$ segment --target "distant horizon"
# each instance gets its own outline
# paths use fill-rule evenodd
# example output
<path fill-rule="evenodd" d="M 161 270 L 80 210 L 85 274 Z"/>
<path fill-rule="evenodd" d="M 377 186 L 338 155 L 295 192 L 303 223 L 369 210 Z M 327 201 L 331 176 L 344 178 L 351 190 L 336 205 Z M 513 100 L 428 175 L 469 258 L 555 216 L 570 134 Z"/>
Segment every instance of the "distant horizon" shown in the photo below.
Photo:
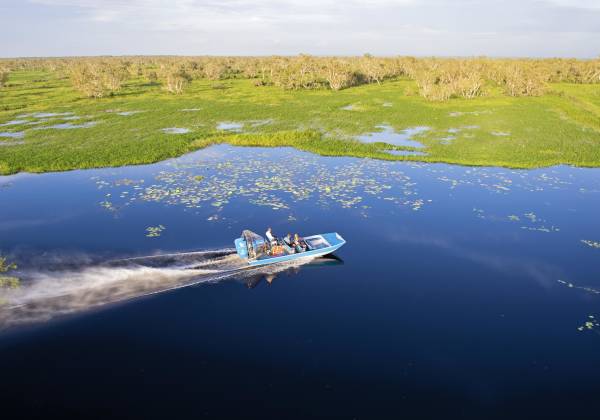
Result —
<path fill-rule="evenodd" d="M 222 54 L 109 54 L 87 55 L 34 56 L 0 56 L 0 60 L 63 59 L 88 58 L 115 58 L 138 57 L 173 57 L 188 58 L 201 57 L 224 58 L 258 58 L 281 57 L 297 57 L 301 55 L 323 58 L 329 57 L 342 58 L 351 58 L 361 57 L 368 54 L 374 57 L 383 58 L 392 58 L 397 57 L 401 58 L 412 57 L 420 59 L 430 58 L 447 59 L 472 59 L 513 60 L 550 60 L 554 59 L 569 60 L 579 60 L 584 61 L 600 59 L 600 55 L 596 57 L 553 56 L 502 56 L 480 55 L 445 55 L 390 54 L 372 54 L 368 53 L 360 54 L 321 54 L 297 53 L 295 54 L 260 54 L 252 55 L 230 54 L 226 55 Z"/>
<path fill-rule="evenodd" d="M 528 58 L 568 58 L 591 59 L 600 56 L 600 0 L 348 0 L 342 4 L 334 0 L 19 0 L 4 0 L 0 6 L 0 58 L 32 58 L 106 56 L 292 56 L 304 53 L 316 56 L 359 56 L 367 52 L 377 56 Z"/>

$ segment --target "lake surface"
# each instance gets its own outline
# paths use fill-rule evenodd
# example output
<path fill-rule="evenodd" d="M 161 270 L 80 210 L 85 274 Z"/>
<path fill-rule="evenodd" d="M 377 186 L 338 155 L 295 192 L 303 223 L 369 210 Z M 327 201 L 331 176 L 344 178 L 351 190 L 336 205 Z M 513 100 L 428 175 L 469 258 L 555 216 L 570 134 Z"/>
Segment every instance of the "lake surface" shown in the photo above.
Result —
<path fill-rule="evenodd" d="M 559 167 L 527 171 L 321 157 L 289 149 L 242 148 L 220 145 L 154 165 L 38 175 L 23 174 L 0 178 L 0 251 L 18 263 L 22 289 L 2 293 L 5 301 L 0 314 L 0 368 L 4 411 L 22 414 L 162 417 L 304 418 L 309 417 L 364 418 L 598 418 L 600 382 L 600 242 L 600 170 Z M 303 235 L 337 231 L 348 241 L 335 258 L 251 271 L 236 271 L 239 263 L 231 252 L 233 241 L 246 227 L 263 235 L 268 225 L 279 235 L 298 232 Z M 114 262 L 125 258 L 183 252 L 184 256 L 171 255 Z"/>

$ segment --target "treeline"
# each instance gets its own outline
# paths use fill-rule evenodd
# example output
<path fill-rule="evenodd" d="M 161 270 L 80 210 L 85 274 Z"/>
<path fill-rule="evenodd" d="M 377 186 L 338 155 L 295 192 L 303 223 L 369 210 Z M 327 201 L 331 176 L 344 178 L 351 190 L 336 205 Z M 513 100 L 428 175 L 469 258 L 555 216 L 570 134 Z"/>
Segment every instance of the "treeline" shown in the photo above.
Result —
<path fill-rule="evenodd" d="M 31 59 L 0 60 L 0 85 L 5 84 L 10 70 L 41 70 L 57 72 L 70 79 L 74 87 L 85 96 L 97 98 L 117 93 L 126 81 L 136 78 L 143 78 L 150 84 L 159 84 L 167 91 L 176 94 L 183 92 L 190 82 L 197 79 L 220 80 L 241 78 L 254 80 L 256 86 L 276 86 L 286 89 L 326 89 L 337 90 L 370 83 L 381 83 L 387 80 L 408 79 L 415 81 L 420 95 L 430 100 L 444 101 L 453 98 L 473 98 L 487 94 L 492 90 L 499 89 L 509 96 L 538 96 L 544 93 L 548 83 L 564 82 L 573 83 L 600 83 L 600 60 L 551 59 L 427 58 L 401 57 L 375 57 L 368 54 L 360 57 L 317 57 L 308 55 L 261 57 L 157 57 L 151 56 Z"/>

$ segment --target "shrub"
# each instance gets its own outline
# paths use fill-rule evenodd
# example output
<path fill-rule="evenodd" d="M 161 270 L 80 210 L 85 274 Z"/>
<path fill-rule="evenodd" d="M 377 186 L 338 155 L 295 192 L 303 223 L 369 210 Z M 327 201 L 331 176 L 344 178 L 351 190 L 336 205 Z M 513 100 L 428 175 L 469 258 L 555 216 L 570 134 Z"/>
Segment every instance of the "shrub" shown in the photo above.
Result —
<path fill-rule="evenodd" d="M 505 69 L 503 83 L 504 81 L 505 93 L 510 96 L 539 96 L 543 94 L 545 87 L 544 79 L 541 73 L 536 71 L 532 66 L 525 66 L 521 64 L 512 64 Z"/>
<path fill-rule="evenodd" d="M 416 82 L 419 88 L 419 94 L 428 100 L 443 101 L 447 100 L 453 97 L 460 97 L 470 99 L 484 94 L 484 80 L 479 68 L 467 64 L 461 61 L 448 62 L 444 64 L 434 61 L 421 66 L 415 73 Z"/>

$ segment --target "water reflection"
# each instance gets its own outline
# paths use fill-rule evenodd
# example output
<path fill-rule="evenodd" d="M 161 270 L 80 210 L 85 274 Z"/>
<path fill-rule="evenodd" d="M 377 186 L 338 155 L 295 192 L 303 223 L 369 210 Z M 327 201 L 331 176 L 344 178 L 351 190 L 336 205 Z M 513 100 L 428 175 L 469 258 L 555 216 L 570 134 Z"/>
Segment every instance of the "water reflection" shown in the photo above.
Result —
<path fill-rule="evenodd" d="M 5 138 L 10 138 L 19 139 L 24 137 L 24 132 L 0 132 L 0 137 Z"/>
<path fill-rule="evenodd" d="M 248 288 L 252 289 L 256 287 L 264 280 L 270 286 L 275 280 L 285 274 L 287 276 L 299 274 L 301 270 L 305 270 L 313 268 L 321 268 L 345 265 L 343 259 L 335 255 L 331 254 L 311 260 L 304 264 L 291 267 L 279 272 L 259 273 L 250 275 L 246 277 L 245 282 Z"/>
<path fill-rule="evenodd" d="M 241 132 L 243 127 L 243 124 L 238 122 L 219 122 L 217 125 L 217 129 L 219 130 L 235 132 Z"/>
<path fill-rule="evenodd" d="M 430 128 L 424 126 L 408 128 L 397 133 L 392 126 L 385 125 L 376 126 L 380 131 L 369 133 L 358 137 L 358 140 L 364 143 L 372 143 L 381 142 L 397 146 L 413 147 L 418 148 L 424 148 L 425 146 L 421 143 L 412 139 L 416 136 L 430 130 Z"/>

